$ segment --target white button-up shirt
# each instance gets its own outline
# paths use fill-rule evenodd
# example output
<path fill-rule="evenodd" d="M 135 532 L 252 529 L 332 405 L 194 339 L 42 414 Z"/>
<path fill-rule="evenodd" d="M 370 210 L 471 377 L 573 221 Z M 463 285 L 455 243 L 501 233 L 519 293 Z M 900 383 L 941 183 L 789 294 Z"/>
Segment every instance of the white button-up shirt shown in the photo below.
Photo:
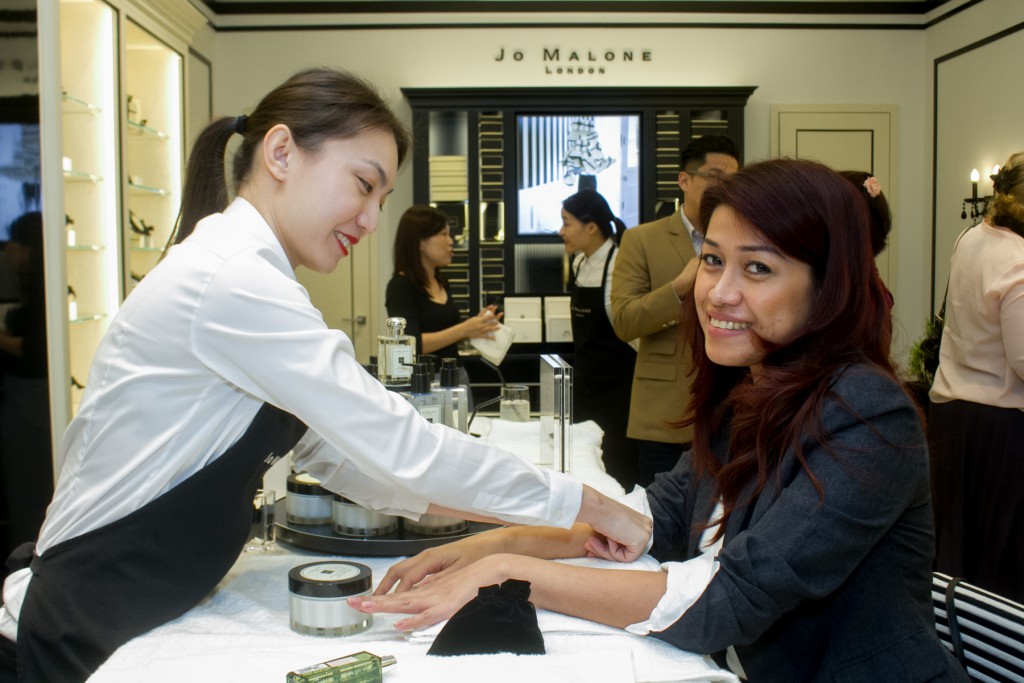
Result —
<path fill-rule="evenodd" d="M 371 508 L 419 515 L 431 502 L 516 523 L 570 526 L 578 513 L 582 496 L 581 484 L 448 428 L 424 421 L 410 404 L 363 370 L 345 333 L 328 328 L 300 284 L 270 226 L 249 202 L 237 198 L 225 212 L 202 220 L 191 237 L 169 251 L 167 258 L 148 274 L 125 301 L 96 353 L 79 413 L 69 425 L 62 446 L 64 465 L 35 550 L 40 556 L 56 544 L 111 523 L 144 506 L 207 465 L 241 437 L 265 401 L 299 417 L 310 429 L 293 453 L 294 464 L 322 481 L 325 487 Z M 0 608 L 0 634 L 14 641 L 17 616 L 30 579 L 29 568 L 10 575 L 4 586 L 4 608 Z"/>

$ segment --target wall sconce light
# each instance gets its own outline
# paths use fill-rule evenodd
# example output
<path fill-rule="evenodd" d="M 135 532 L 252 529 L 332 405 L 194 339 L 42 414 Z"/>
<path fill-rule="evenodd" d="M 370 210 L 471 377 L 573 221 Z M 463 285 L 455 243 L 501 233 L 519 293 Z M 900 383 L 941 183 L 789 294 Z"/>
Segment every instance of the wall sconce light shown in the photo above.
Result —
<path fill-rule="evenodd" d="M 971 220 L 976 221 L 986 214 L 992 195 L 978 196 L 978 183 L 980 179 L 980 172 L 976 169 L 972 169 L 970 176 L 971 182 L 971 197 L 964 199 L 962 208 L 961 219 L 968 219 L 967 205 L 970 204 L 971 208 L 969 214 Z M 999 166 L 997 165 L 992 168 L 991 176 L 995 176 L 999 171 Z"/>

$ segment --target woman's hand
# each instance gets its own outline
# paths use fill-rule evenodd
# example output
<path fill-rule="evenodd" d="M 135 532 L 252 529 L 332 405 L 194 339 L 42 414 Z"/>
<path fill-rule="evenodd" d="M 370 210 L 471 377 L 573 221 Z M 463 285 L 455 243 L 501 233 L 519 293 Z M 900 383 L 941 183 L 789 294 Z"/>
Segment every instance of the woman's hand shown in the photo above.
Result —
<path fill-rule="evenodd" d="M 430 548 L 412 557 L 393 565 L 387 572 L 374 592 L 374 596 L 386 593 L 393 588 L 395 593 L 407 592 L 418 585 L 426 585 L 438 577 L 462 568 L 488 555 L 501 551 L 503 544 L 497 530 L 477 534 L 451 543 Z"/>
<path fill-rule="evenodd" d="M 497 306 L 491 305 L 481 310 L 477 315 L 467 319 L 461 323 L 463 328 L 464 338 L 481 338 L 494 339 L 494 333 L 499 329 L 499 322 L 503 316 L 503 313 L 495 313 Z"/>
<path fill-rule="evenodd" d="M 398 621 L 394 625 L 398 630 L 409 631 L 426 627 L 450 617 L 476 596 L 480 587 L 500 583 L 508 577 L 508 560 L 514 556 L 502 555 L 493 555 L 448 572 L 428 583 L 424 583 L 412 590 L 368 597 L 358 596 L 348 598 L 348 604 L 359 611 L 367 613 L 396 613 L 411 614 L 415 616 Z M 448 569 L 453 569 L 454 565 L 449 565 Z"/>
<path fill-rule="evenodd" d="M 577 520 L 588 523 L 605 539 L 591 538 L 585 544 L 586 550 L 592 555 L 603 559 L 621 562 L 633 562 L 646 551 L 653 528 L 652 520 L 640 513 L 599 493 L 588 486 L 583 486 L 583 500 Z"/>

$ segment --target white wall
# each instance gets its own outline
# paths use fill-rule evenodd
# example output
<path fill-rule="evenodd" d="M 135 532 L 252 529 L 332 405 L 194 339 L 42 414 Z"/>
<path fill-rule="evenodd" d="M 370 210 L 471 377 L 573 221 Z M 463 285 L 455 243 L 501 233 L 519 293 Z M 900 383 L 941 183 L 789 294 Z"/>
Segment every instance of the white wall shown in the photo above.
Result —
<path fill-rule="evenodd" d="M 987 0 L 928 29 L 660 28 L 619 27 L 601 28 L 442 28 L 283 30 L 218 32 L 214 62 L 214 113 L 227 115 L 249 112 L 261 95 L 300 68 L 325 64 L 353 70 L 375 82 L 401 113 L 409 114 L 400 87 L 519 87 L 757 85 L 746 112 L 746 161 L 767 157 L 769 150 L 769 107 L 773 104 L 885 104 L 899 107 L 897 211 L 891 241 L 899 274 L 895 293 L 896 351 L 899 355 L 919 336 L 931 297 L 931 102 L 932 60 L 937 55 L 989 35 L 1024 18 L 1024 4 L 1017 0 Z M 558 75 L 546 73 L 541 51 L 555 47 L 567 51 L 650 50 L 650 62 L 607 63 L 604 74 Z M 408 165 L 385 211 L 375 240 L 376 290 L 381 293 L 391 270 L 389 251 L 396 221 L 413 196 Z M 957 107 L 967 107 L 991 89 L 983 72 L 977 85 L 958 91 Z M 494 61 L 501 49 L 523 51 L 523 61 Z M 997 147 L 1001 161 L 1009 150 L 1001 139 Z M 378 319 L 383 319 L 382 303 L 378 296 Z M 950 80 L 964 78 L 960 73 L 951 73 Z M 1015 105 L 1007 116 L 1024 110 Z"/>
<path fill-rule="evenodd" d="M 971 195 L 969 177 L 972 167 L 980 170 L 979 195 L 990 195 L 993 189 L 988 174 L 994 164 L 1002 164 L 1013 152 L 1024 151 L 1024 91 L 1019 84 L 1020 65 L 1024 48 L 1024 30 L 1013 31 L 1013 27 L 1024 26 L 1024 3 L 1019 0 L 986 0 L 929 29 L 926 44 L 926 69 L 929 101 L 936 92 L 935 193 L 934 207 L 936 230 L 935 307 L 940 307 L 948 276 L 950 257 L 957 235 L 971 223 L 960 219 L 962 200 Z M 929 179 L 932 174 L 932 142 L 929 138 L 923 169 Z M 932 206 L 932 190 L 928 187 L 927 206 Z"/>

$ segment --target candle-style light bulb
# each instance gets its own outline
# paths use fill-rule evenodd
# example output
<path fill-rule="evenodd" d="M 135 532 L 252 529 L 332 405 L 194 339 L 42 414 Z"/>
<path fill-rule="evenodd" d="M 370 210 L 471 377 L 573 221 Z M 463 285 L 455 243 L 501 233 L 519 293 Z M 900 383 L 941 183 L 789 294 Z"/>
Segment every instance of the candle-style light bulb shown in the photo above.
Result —
<path fill-rule="evenodd" d="M 980 172 L 975 168 L 971 171 L 972 195 L 972 200 L 977 200 L 978 194 L 977 195 L 978 186 L 978 182 L 980 178 Z"/>
<path fill-rule="evenodd" d="M 973 169 L 971 173 L 970 178 L 972 182 L 977 183 L 980 179 L 980 174 L 977 168 Z"/>
<path fill-rule="evenodd" d="M 991 175 L 998 175 L 998 174 L 1000 170 L 1000 166 L 997 164 L 993 166 Z"/>

